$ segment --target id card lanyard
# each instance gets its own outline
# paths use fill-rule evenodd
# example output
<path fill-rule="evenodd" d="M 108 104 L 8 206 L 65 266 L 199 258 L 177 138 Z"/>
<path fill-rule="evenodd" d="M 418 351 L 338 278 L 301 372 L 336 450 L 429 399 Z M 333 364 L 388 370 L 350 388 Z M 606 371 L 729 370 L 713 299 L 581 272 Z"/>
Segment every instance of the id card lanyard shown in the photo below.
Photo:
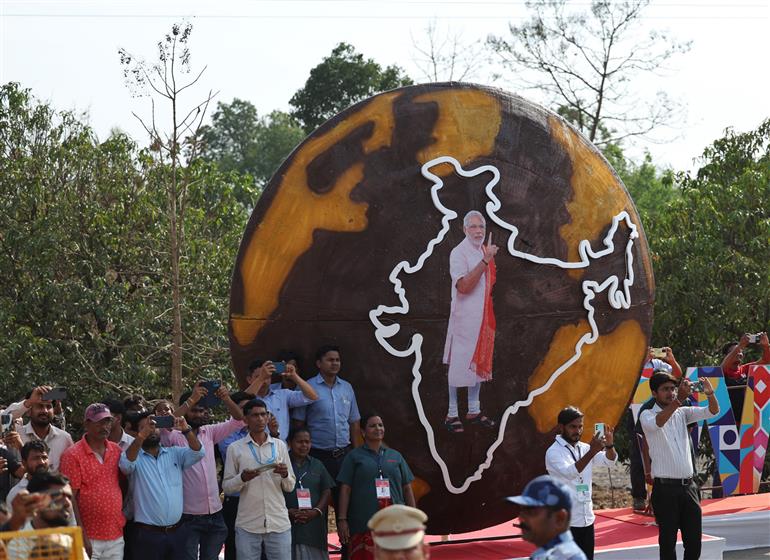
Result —
<path fill-rule="evenodd" d="M 298 509 L 311 509 L 312 507 L 311 495 L 310 490 L 304 488 L 302 482 L 303 478 L 307 475 L 309 471 L 309 466 L 308 469 L 299 476 L 297 481 L 298 487 L 296 490 L 296 494 L 298 503 Z"/>
<path fill-rule="evenodd" d="M 576 491 L 577 497 L 580 502 L 585 502 L 589 501 L 589 485 L 584 482 L 583 478 L 582 473 L 578 473 L 578 478 L 579 482 L 576 486 Z M 576 463 L 582 458 L 582 454 L 580 449 L 581 448 L 577 447 L 577 459 L 570 445 L 566 444 L 565 446 L 575 462 Z"/>
<path fill-rule="evenodd" d="M 276 456 L 275 443 L 271 441 L 270 443 L 271 447 L 271 457 L 265 462 L 261 461 L 255 449 L 254 443 L 250 441 L 248 444 L 248 446 L 254 459 L 258 465 L 271 464 L 275 462 Z"/>
<path fill-rule="evenodd" d="M 391 496 L 389 479 L 385 478 L 382 469 L 382 462 L 384 454 L 384 451 L 381 447 L 377 454 L 378 478 L 375 479 L 375 486 L 377 501 L 384 502 L 382 501 L 390 502 Z M 381 508 L 383 505 L 381 502 Z M 388 506 L 389 504 L 383 504 Z"/>

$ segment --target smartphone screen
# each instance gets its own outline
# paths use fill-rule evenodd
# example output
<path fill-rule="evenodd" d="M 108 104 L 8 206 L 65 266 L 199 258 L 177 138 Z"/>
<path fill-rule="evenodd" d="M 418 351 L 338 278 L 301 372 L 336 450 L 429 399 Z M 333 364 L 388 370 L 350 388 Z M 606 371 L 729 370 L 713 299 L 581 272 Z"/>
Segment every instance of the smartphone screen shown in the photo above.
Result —
<path fill-rule="evenodd" d="M 41 398 L 44 401 L 59 401 L 67 399 L 67 392 L 66 388 L 60 387 L 59 388 L 55 388 L 48 392 L 42 395 Z"/>
<path fill-rule="evenodd" d="M 600 437 L 604 437 L 605 433 L 605 424 L 603 423 L 595 423 L 595 428 L 594 432 L 595 434 L 599 433 Z"/>
<path fill-rule="evenodd" d="M 203 407 L 208 408 L 212 408 L 220 403 L 221 401 L 215 394 L 217 390 L 221 387 L 221 380 L 208 380 L 201 383 L 201 385 L 207 389 L 207 394 L 198 404 Z"/>
<path fill-rule="evenodd" d="M 157 428 L 173 428 L 174 424 L 174 416 L 151 416 L 151 418 L 155 423 Z"/>
<path fill-rule="evenodd" d="M 13 420 L 12 415 L 8 414 L 2 414 L 0 417 L 0 423 L 2 432 L 10 431 L 9 430 Z"/>

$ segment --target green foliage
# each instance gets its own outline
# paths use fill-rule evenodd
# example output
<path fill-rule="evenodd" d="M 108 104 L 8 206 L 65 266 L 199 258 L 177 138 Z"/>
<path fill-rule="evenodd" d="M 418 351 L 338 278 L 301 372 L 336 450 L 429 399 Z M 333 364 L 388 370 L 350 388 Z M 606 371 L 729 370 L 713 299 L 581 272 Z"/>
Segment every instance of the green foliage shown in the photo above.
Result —
<path fill-rule="evenodd" d="M 235 98 L 230 104 L 219 102 L 212 118 L 212 124 L 202 128 L 201 133 L 203 141 L 202 156 L 206 159 L 216 162 L 222 171 L 235 171 L 242 174 L 247 173 L 253 176 L 259 186 L 264 186 L 286 157 L 305 137 L 304 131 L 289 114 L 275 110 L 265 117 L 259 117 L 256 109 L 252 103 Z M 247 200 L 241 192 L 238 199 L 246 205 L 255 205 L 256 199 Z"/>
<path fill-rule="evenodd" d="M 301 124 L 308 134 L 337 113 L 358 102 L 381 92 L 412 84 L 411 80 L 400 67 L 394 65 L 383 68 L 372 59 L 366 59 L 349 44 L 339 43 L 332 51 L 331 55 L 324 58 L 322 62 L 311 70 L 310 75 L 303 88 L 299 89 L 290 100 L 290 104 L 295 108 L 292 114 Z"/>
<path fill-rule="evenodd" d="M 719 364 L 719 346 L 743 333 L 767 330 L 770 325 L 770 119 L 751 132 L 739 134 L 731 130 L 705 150 L 702 157 L 702 166 L 695 175 L 685 174 L 677 176 L 681 195 L 672 199 L 663 210 L 650 215 L 646 226 L 654 261 L 657 287 L 656 318 L 653 339 L 676 348 L 680 363 L 690 365 Z"/>
<path fill-rule="evenodd" d="M 5 369 L 0 381 L 0 394 L 7 398 L 19 397 L 36 383 L 51 382 L 69 387 L 75 403 L 84 404 L 105 395 L 140 391 L 147 396 L 168 394 L 171 295 L 168 273 L 166 194 L 158 185 L 169 173 L 125 136 L 117 133 L 102 143 L 73 114 L 57 112 L 13 83 L 0 88 L 0 250 L 4 256 L 0 261 L 0 359 Z M 255 191 L 250 180 L 235 173 L 222 173 L 213 165 L 199 162 L 188 170 L 191 177 L 185 221 L 187 244 L 182 260 L 182 276 L 185 287 L 186 376 L 195 377 L 206 369 L 206 376 L 229 373 L 226 326 L 230 273 L 247 212 L 234 193 Z"/>

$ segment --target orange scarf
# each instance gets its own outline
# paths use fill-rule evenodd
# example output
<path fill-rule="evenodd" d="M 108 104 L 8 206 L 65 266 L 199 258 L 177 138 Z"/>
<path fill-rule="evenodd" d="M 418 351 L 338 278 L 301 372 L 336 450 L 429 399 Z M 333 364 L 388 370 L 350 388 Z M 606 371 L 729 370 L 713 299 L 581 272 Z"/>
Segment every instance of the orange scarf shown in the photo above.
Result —
<path fill-rule="evenodd" d="M 471 363 L 471 368 L 481 380 L 487 381 L 492 378 L 492 367 L 496 326 L 496 322 L 491 294 L 492 287 L 494 286 L 496 279 L 496 266 L 494 260 L 489 263 L 486 275 L 484 304 L 482 321 L 477 343 Z"/>

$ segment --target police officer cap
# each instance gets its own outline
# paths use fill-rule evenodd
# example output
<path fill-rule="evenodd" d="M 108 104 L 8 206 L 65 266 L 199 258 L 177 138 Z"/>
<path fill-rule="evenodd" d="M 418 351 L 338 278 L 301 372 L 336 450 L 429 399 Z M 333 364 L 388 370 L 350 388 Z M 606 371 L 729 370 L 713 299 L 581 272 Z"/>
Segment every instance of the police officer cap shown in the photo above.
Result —
<path fill-rule="evenodd" d="M 572 502 L 570 490 L 566 485 L 558 481 L 547 475 L 542 475 L 529 482 L 525 487 L 522 495 L 509 497 L 506 500 L 522 506 L 533 507 L 545 507 L 571 510 Z"/>
<path fill-rule="evenodd" d="M 421 510 L 403 505 L 392 505 L 377 512 L 368 522 L 368 526 L 371 531 L 374 542 L 381 548 L 387 550 L 408 550 L 421 543 L 425 533 L 427 517 Z"/>

